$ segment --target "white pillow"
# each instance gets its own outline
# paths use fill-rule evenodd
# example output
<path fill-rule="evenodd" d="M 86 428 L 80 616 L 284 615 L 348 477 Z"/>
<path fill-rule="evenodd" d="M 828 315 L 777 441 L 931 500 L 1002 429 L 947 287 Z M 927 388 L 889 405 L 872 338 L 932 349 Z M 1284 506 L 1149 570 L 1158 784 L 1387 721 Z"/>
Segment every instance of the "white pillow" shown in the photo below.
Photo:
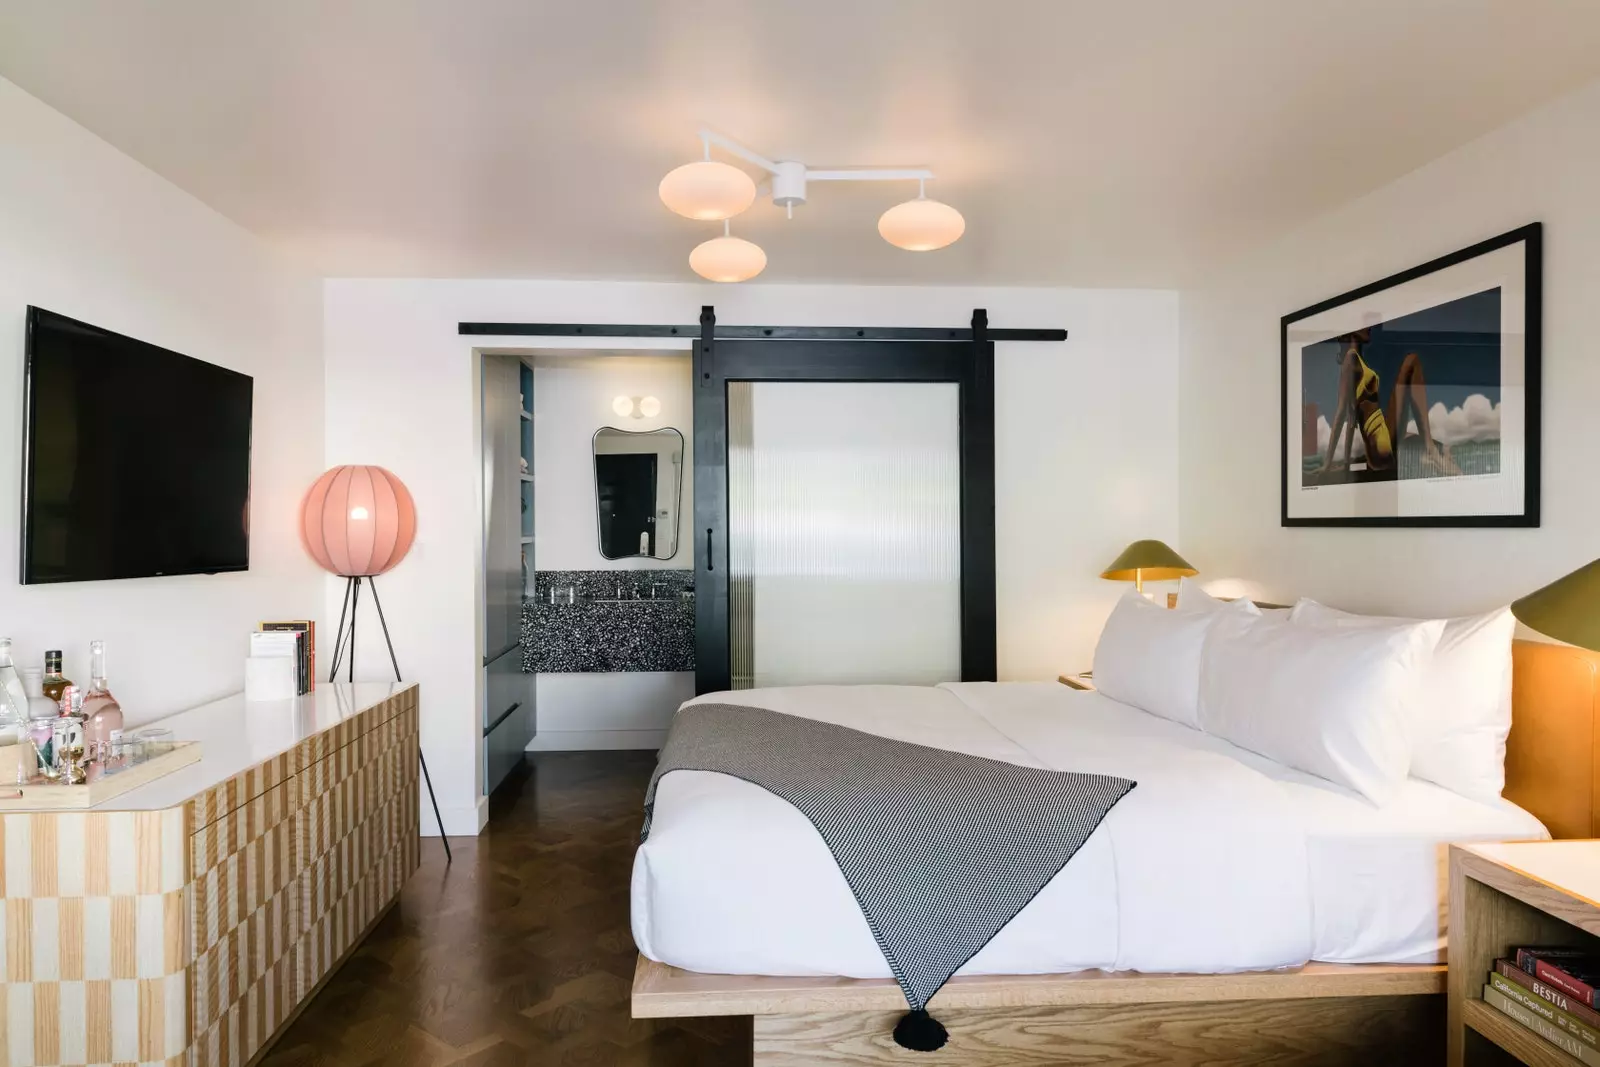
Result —
<path fill-rule="evenodd" d="M 1246 598 L 1242 597 L 1231 601 L 1212 596 L 1194 578 L 1184 577 L 1180 579 L 1177 604 L 1177 609 L 1194 612 L 1207 612 L 1220 610 L 1241 602 L 1249 604 L 1254 613 L 1266 615 L 1287 615 L 1289 608 L 1262 608 Z"/>
<path fill-rule="evenodd" d="M 1506 739 L 1511 726 L 1512 642 L 1517 622 L 1508 607 L 1478 615 L 1442 620 L 1443 631 L 1429 667 L 1423 673 L 1416 703 L 1411 710 L 1413 749 L 1411 775 L 1437 784 L 1469 798 L 1485 801 L 1497 799 L 1503 792 Z M 1325 626 L 1387 626 L 1412 620 L 1354 615 L 1303 598 L 1296 604 L 1291 620 Z"/>
<path fill-rule="evenodd" d="M 1159 606 L 1131 590 L 1118 601 L 1101 634 L 1093 658 L 1093 676 L 1096 689 L 1104 696 L 1191 727 L 1198 727 L 1197 710 L 1201 650 L 1205 635 L 1218 614 L 1171 611 Z"/>
<path fill-rule="evenodd" d="M 1177 610 L 1193 612 L 1213 612 L 1227 607 L 1230 602 L 1212 596 L 1195 579 L 1186 576 L 1180 578 L 1177 599 Z"/>
<path fill-rule="evenodd" d="M 1443 625 L 1439 622 L 1373 627 L 1325 627 L 1239 613 L 1218 613 L 1203 646 L 1199 719 L 1202 730 L 1276 761 L 1352 789 L 1379 805 L 1392 798 L 1407 776 L 1410 756 L 1407 710 Z"/>

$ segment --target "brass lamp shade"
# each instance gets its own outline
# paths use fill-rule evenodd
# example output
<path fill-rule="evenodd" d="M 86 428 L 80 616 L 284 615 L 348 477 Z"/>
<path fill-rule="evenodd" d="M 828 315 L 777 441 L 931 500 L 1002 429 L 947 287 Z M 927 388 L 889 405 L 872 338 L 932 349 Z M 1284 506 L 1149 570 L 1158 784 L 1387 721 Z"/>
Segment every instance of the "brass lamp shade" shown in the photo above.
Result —
<path fill-rule="evenodd" d="M 1101 577 L 1110 580 L 1133 581 L 1141 592 L 1143 580 L 1164 581 L 1195 575 L 1198 571 L 1166 544 L 1158 540 L 1140 540 L 1132 543 L 1102 572 Z"/>
<path fill-rule="evenodd" d="M 1511 604 L 1513 615 L 1527 626 L 1547 636 L 1594 651 L 1600 651 L 1600 560 L 1596 560 Z"/>

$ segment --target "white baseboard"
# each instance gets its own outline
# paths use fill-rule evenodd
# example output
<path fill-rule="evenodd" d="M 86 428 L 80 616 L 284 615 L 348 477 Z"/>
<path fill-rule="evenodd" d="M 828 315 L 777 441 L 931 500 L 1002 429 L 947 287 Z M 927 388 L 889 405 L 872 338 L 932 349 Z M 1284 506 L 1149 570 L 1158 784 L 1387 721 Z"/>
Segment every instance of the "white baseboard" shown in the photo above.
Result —
<path fill-rule="evenodd" d="M 477 836 L 486 824 L 488 817 L 488 797 L 480 797 L 475 805 L 468 807 L 440 806 L 439 815 L 449 836 Z M 421 817 L 420 832 L 422 837 L 439 837 L 439 826 L 424 788 L 421 799 Z"/>
<path fill-rule="evenodd" d="M 664 729 L 635 729 L 631 730 L 588 730 L 540 731 L 527 746 L 527 751 L 638 750 L 656 750 L 664 744 L 668 732 Z"/>

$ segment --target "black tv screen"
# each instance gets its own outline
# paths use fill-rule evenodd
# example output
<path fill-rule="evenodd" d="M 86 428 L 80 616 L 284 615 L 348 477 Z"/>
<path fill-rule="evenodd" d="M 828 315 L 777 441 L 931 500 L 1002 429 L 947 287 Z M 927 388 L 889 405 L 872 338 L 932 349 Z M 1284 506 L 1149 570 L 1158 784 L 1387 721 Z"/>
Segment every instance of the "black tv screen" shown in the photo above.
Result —
<path fill-rule="evenodd" d="M 27 318 L 23 493 L 22 582 L 26 584 L 83 581 L 245 570 L 248 566 L 252 377 L 31 306 Z"/>

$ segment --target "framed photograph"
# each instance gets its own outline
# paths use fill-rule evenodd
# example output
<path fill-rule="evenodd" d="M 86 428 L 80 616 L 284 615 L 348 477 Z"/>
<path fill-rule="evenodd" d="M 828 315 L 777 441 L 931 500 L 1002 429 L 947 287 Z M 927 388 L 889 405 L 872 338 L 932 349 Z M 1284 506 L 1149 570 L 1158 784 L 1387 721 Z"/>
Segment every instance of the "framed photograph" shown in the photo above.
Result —
<path fill-rule="evenodd" d="M 1534 527 L 1539 526 L 1541 225 L 1534 223 L 1283 317 L 1282 322 L 1282 526 Z"/>

